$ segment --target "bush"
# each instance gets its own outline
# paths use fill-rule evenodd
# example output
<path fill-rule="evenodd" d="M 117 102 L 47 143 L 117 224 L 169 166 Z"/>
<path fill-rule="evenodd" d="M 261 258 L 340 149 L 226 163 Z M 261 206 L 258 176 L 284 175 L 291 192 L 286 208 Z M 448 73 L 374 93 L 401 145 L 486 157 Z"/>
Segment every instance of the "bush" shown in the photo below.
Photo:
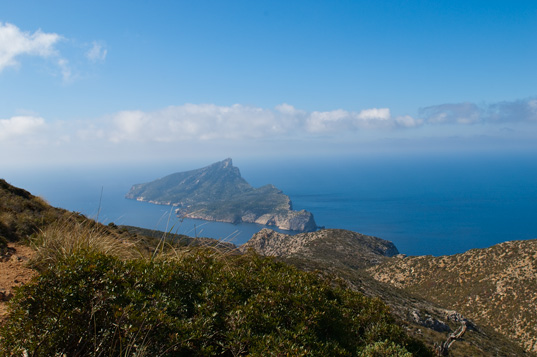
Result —
<path fill-rule="evenodd" d="M 361 352 L 360 356 L 375 357 L 383 357 L 387 356 L 398 357 L 412 357 L 412 354 L 405 349 L 400 346 L 396 345 L 393 341 L 389 342 L 390 341 L 380 341 L 369 345 Z"/>
<path fill-rule="evenodd" d="M 11 355 L 26 353 L 37 356 L 60 355 L 229 355 L 319 355 L 379 355 L 367 351 L 395 351 L 393 355 L 404 356 L 408 351 L 429 356 L 428 350 L 420 343 L 407 337 L 400 327 L 395 324 L 385 305 L 379 299 L 371 299 L 345 289 L 339 282 L 322 279 L 270 259 L 253 256 L 221 256 L 207 250 L 199 250 L 175 259 L 137 260 L 124 261 L 98 252 L 80 251 L 44 271 L 34 282 L 21 288 L 13 299 L 8 320 L 0 331 L 0 354 Z"/>

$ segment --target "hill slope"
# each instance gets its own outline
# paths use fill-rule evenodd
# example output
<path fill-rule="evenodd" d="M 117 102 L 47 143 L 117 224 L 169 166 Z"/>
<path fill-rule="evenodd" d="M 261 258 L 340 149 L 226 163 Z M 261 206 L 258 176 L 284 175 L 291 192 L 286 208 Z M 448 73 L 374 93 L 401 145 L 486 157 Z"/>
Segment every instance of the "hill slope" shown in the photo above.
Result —
<path fill-rule="evenodd" d="M 148 355 L 309 355 L 316 356 L 339 355 L 367 355 L 432 356 L 431 351 L 419 340 L 408 336 L 383 302 L 351 290 L 341 280 L 301 271 L 289 265 L 256 255 L 221 253 L 219 244 L 206 247 L 203 240 L 192 241 L 181 235 L 170 236 L 178 245 L 160 240 L 149 246 L 148 254 L 143 252 L 142 238 L 131 234 L 160 234 L 130 227 L 103 226 L 81 215 L 57 210 L 23 190 L 17 189 L 5 183 L 1 198 L 14 204 L 1 206 L 0 216 L 9 218 L 10 226 L 16 227 L 19 219 L 42 216 L 43 211 L 58 212 L 57 218 L 49 222 L 37 220 L 30 240 L 37 249 L 32 263 L 39 268 L 29 273 L 38 275 L 19 289 L 11 300 L 11 311 L 0 323 L 0 355 Z M 12 264 L 1 265 L 2 277 L 11 273 Z M 11 240 L 26 240 L 15 228 Z"/>
<path fill-rule="evenodd" d="M 0 178 L 0 254 L 5 251 L 8 242 L 16 242 L 25 238 L 39 231 L 39 229 L 53 222 L 65 213 L 64 210 L 53 208 L 40 198 L 35 196 L 23 189 L 12 186 L 4 180 Z"/>
<path fill-rule="evenodd" d="M 147 183 L 134 185 L 127 194 L 126 198 L 160 204 L 177 206 L 179 214 L 189 218 L 236 223 L 245 222 L 276 226 L 282 229 L 300 231 L 312 231 L 317 228 L 312 214 L 306 211 L 293 211 L 290 199 L 274 186 L 268 185 L 258 188 L 251 187 L 241 176 L 239 169 L 233 166 L 231 158 L 200 169 L 172 174 L 160 179 Z"/>
<path fill-rule="evenodd" d="M 537 240 L 505 242 L 485 249 L 473 249 L 462 254 L 436 257 L 429 256 L 409 257 L 402 259 L 394 259 L 382 265 L 370 269 L 372 276 L 377 280 L 411 292 L 445 306 L 451 306 L 481 324 L 487 324 L 503 334 L 517 341 L 529 351 L 537 352 L 537 281 Z"/>
<path fill-rule="evenodd" d="M 265 229 L 255 235 L 238 249 L 244 252 L 251 250 L 263 255 L 272 256 L 306 270 L 335 274 L 348 282 L 353 289 L 371 297 L 379 297 L 390 306 L 392 311 L 406 326 L 408 332 L 432 345 L 444 341 L 449 333 L 457 329 L 464 320 L 470 327 L 462 340 L 458 341 L 450 348 L 450 356 L 519 356 L 527 354 L 517 344 L 490 328 L 488 319 L 477 319 L 476 315 L 468 315 L 477 322 L 468 321 L 461 313 L 458 306 L 449 301 L 430 299 L 431 295 L 425 287 L 422 294 L 415 294 L 412 288 L 404 290 L 397 286 L 373 279 L 367 269 L 383 271 L 384 266 L 394 265 L 411 258 L 403 258 L 391 242 L 378 238 L 340 229 L 329 229 L 291 236 Z M 430 269 L 431 276 L 435 275 L 435 269 Z M 412 276 L 412 271 L 408 269 L 407 274 Z M 391 276 L 390 272 L 386 272 L 387 279 Z M 517 304 L 513 302 L 511 307 L 516 308 Z"/>

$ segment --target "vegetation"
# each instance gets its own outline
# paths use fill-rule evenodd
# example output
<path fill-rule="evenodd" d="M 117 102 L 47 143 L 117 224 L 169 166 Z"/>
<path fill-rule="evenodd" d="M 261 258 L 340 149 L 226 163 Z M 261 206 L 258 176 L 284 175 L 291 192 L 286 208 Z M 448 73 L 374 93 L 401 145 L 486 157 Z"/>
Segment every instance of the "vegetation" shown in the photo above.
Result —
<path fill-rule="evenodd" d="M 370 269 L 372 276 L 378 280 L 402 289 L 444 306 L 449 306 L 464 314 L 478 323 L 483 325 L 487 324 L 495 330 L 516 341 L 528 351 L 537 353 L 537 333 L 534 327 L 537 322 L 537 294 L 535 288 L 537 284 L 537 240 L 505 242 L 485 249 L 473 249 L 461 254 L 437 257 L 427 256 L 396 259 Z"/>
<path fill-rule="evenodd" d="M 466 319 L 456 311 L 462 312 L 459 306 L 444 302 L 439 304 L 430 301 L 438 296 L 449 295 L 455 300 L 463 302 L 467 300 L 452 284 L 449 289 L 440 289 L 438 282 L 443 280 L 443 262 L 437 262 L 426 267 L 430 281 L 420 287 L 413 286 L 405 290 L 398 289 L 390 284 L 398 281 L 398 274 L 412 278 L 418 278 L 420 269 L 415 266 L 400 266 L 399 272 L 389 272 L 383 280 L 390 286 L 374 279 L 366 267 L 376 267 L 381 272 L 387 267 L 394 266 L 413 261 L 427 261 L 433 257 L 412 258 L 387 257 L 396 253 L 395 247 L 389 242 L 343 230 L 326 229 L 315 232 L 297 234 L 292 237 L 269 230 L 262 230 L 251 238 L 248 242 L 238 249 L 245 252 L 251 249 L 262 255 L 276 256 L 280 260 L 293 265 L 302 270 L 329 272 L 345 280 L 352 289 L 371 297 L 380 297 L 391 309 L 393 315 L 405 324 L 406 332 L 431 345 L 444 343 L 450 334 L 461 327 L 461 322 Z M 477 328 L 471 322 L 462 340 L 458 340 L 449 347 L 449 356 L 508 356 L 531 355 L 511 340 L 503 336 L 487 325 L 487 320 L 480 317 L 480 322 Z M 460 259 L 457 264 L 453 264 L 452 281 L 458 281 L 454 275 L 479 277 L 485 272 L 491 272 L 490 266 L 484 269 L 475 269 L 465 274 L 468 268 L 460 269 L 465 263 L 466 259 Z M 527 285 L 519 283 L 519 287 L 511 286 L 512 295 L 518 291 L 524 291 L 524 298 L 518 300 L 531 299 L 534 293 L 522 288 Z M 519 309 L 528 305 L 524 303 L 509 302 L 500 309 Z M 465 317 L 475 320 L 480 313 L 476 308 L 475 312 Z M 477 286 L 483 282 L 472 281 L 467 288 Z M 527 254 L 535 254 L 536 250 L 529 248 Z M 524 257 L 518 250 L 515 254 Z M 502 315 L 498 315 L 493 318 L 501 319 Z M 490 284 L 499 279 L 491 279 Z M 534 325 L 527 325 L 528 330 Z"/>
<path fill-rule="evenodd" d="M 16 242 L 38 232 L 40 228 L 53 222 L 64 214 L 63 210 L 53 208 L 40 198 L 32 195 L 27 191 L 13 186 L 9 184 L 4 180 L 0 178 L 0 255 L 4 254 L 7 247 L 7 242 Z"/>
<path fill-rule="evenodd" d="M 34 280 L 18 289 L 10 302 L 9 314 L 0 327 L 0 356 L 21 355 L 47 356 L 52 355 L 227 355 L 360 355 L 371 356 L 382 355 L 405 356 L 411 354 L 428 356 L 431 352 L 423 343 L 407 336 L 404 330 L 397 324 L 384 303 L 350 290 L 341 280 L 301 271 L 289 265 L 255 255 L 240 255 L 214 244 L 177 238 L 177 244 L 138 235 L 138 231 L 113 225 L 103 226 L 78 214 L 55 209 L 23 190 L 19 191 L 6 183 L 2 203 L 2 224 L 9 228 L 9 240 L 23 240 L 34 246 L 37 252 L 31 263 L 40 273 Z M 19 218 L 32 223 L 22 226 L 17 222 Z"/>
<path fill-rule="evenodd" d="M 31 244 L 36 248 L 37 254 L 32 263 L 37 267 L 53 266 L 80 251 L 84 251 L 97 252 L 125 259 L 138 257 L 144 254 L 142 249 L 138 246 L 134 240 L 122 238 L 116 234 L 111 229 L 86 218 L 82 216 L 72 215 L 66 215 L 46 227 L 37 235 L 31 240 Z"/>
<path fill-rule="evenodd" d="M 19 289 L 10 303 L 10 312 L 0 323 L 0 355 L 152 355 L 283 355 L 428 356 L 433 353 L 422 343 L 445 342 L 447 330 L 460 327 L 459 314 L 429 303 L 428 299 L 437 298 L 442 305 L 467 311 L 484 323 L 476 329 L 471 329 L 448 350 L 453 355 L 523 355 L 524 351 L 486 326 L 487 320 L 494 321 L 486 306 L 471 307 L 488 302 L 487 292 L 491 292 L 499 318 L 517 310 L 532 318 L 531 312 L 519 308 L 531 303 L 520 300 L 533 297 L 535 241 L 506 243 L 490 250 L 477 250 L 451 257 L 390 259 L 385 256 L 397 252 L 386 242 L 340 230 L 317 231 L 318 238 L 309 242 L 301 235 L 282 241 L 304 246 L 298 252 L 283 244 L 278 248 L 289 253 L 278 258 L 288 263 L 247 253 L 242 255 L 230 244 L 131 227 L 103 226 L 79 214 L 53 208 L 41 199 L 0 180 L 0 250 L 13 240 L 31 244 L 37 252 L 30 264 L 41 272 L 31 283 Z M 469 288 L 474 303 L 466 306 L 455 305 L 467 291 Z M 377 279 L 406 287 L 406 291 L 375 281 L 370 274 Z M 362 268 L 382 263 L 368 272 Z M 519 331 L 526 333 L 519 325 L 513 324 Z M 520 302 L 511 301 L 515 295 Z M 431 287 L 437 295 L 431 296 Z"/>
<path fill-rule="evenodd" d="M 227 256 L 202 248 L 183 254 L 167 255 L 149 259 L 122 260 L 111 255 L 82 249 L 49 265 L 36 280 L 20 289 L 13 301 L 9 318 L 1 330 L 1 354 L 7 355 L 27 353 L 38 356 L 65 355 L 247 355 L 380 355 L 381 351 L 391 351 L 393 356 L 418 355 L 430 355 L 429 350 L 421 343 L 408 337 L 394 321 L 385 305 L 380 301 L 350 291 L 339 281 L 320 278 L 267 258 L 255 256 Z"/>

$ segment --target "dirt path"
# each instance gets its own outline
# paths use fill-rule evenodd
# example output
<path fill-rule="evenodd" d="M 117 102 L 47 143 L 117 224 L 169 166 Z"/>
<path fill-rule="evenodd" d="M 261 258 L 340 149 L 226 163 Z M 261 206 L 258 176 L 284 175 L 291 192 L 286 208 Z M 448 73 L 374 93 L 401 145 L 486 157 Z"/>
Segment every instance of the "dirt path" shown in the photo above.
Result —
<path fill-rule="evenodd" d="M 27 261 L 36 253 L 30 247 L 10 242 L 8 255 L 0 257 L 0 323 L 2 322 L 4 317 L 7 312 L 7 302 L 11 297 L 13 293 L 13 288 L 29 281 L 33 276 L 38 275 L 36 271 L 27 267 Z"/>

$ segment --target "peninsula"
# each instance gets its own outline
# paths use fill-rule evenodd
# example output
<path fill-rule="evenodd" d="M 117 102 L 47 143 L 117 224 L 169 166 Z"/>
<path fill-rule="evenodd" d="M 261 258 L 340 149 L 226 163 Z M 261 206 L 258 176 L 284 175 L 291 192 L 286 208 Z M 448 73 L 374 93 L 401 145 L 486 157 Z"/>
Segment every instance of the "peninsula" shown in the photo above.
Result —
<path fill-rule="evenodd" d="M 148 183 L 134 185 L 127 194 L 125 198 L 157 204 L 177 206 L 177 215 L 189 218 L 234 223 L 248 222 L 277 227 L 281 229 L 303 232 L 314 231 L 317 227 L 312 214 L 304 210 L 298 211 L 293 210 L 291 200 L 283 192 L 272 185 L 266 185 L 259 188 L 254 188 L 242 178 L 239 169 L 233 166 L 232 159 L 229 158 L 203 168 L 184 172 L 175 173 Z"/>

